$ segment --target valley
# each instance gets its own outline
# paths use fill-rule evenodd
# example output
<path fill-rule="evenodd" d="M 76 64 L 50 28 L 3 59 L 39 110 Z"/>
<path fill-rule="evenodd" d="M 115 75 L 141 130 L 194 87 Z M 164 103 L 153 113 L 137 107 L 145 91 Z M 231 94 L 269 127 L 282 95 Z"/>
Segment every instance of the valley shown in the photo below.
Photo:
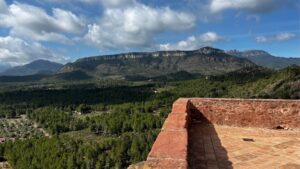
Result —
<path fill-rule="evenodd" d="M 255 66 L 242 68 L 238 70 L 220 75 L 204 76 L 194 76 L 187 79 L 177 76 L 176 79 L 147 80 L 132 81 L 111 79 L 107 81 L 85 81 L 78 83 L 65 81 L 59 85 L 49 83 L 47 88 L 40 82 L 26 82 L 21 84 L 14 82 L 4 82 L 10 86 L 16 85 L 22 87 L 8 90 L 3 87 L 0 96 L 0 108 L 1 124 L 7 126 L 2 137 L 6 134 L 9 128 L 10 134 L 17 134 L 12 141 L 8 140 L 0 145 L 0 156 L 5 157 L 12 168 L 28 169 L 37 167 L 42 168 L 125 168 L 132 164 L 145 160 L 156 137 L 160 130 L 165 119 L 170 111 L 172 102 L 180 97 L 203 97 L 226 98 L 269 98 L 300 99 L 300 67 L 290 67 L 277 71 Z M 43 128 L 52 137 L 47 137 L 41 131 L 36 129 L 33 124 Z M 23 120 L 17 117 L 26 115 L 27 119 Z M 178 74 L 186 77 L 186 73 Z M 8 125 L 10 122 L 13 126 Z"/>

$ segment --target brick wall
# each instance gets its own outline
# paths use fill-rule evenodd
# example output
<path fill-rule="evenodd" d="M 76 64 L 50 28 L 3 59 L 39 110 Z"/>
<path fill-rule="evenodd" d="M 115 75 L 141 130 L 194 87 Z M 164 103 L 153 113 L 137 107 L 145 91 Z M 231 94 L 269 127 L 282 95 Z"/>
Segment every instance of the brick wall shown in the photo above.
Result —
<path fill-rule="evenodd" d="M 145 166 L 145 168 L 155 168 L 159 169 L 163 168 L 170 169 L 184 169 L 188 168 L 187 155 L 188 157 L 188 135 L 189 115 L 190 104 L 189 103 L 189 99 L 178 99 L 173 105 L 172 112 L 168 116 L 164 123 L 163 127 L 156 140 L 148 156 Z"/>
<path fill-rule="evenodd" d="M 300 128 L 300 100 L 267 100 L 255 99 L 251 100 L 239 99 L 218 99 L 196 98 L 190 100 L 192 104 L 191 113 L 194 118 L 203 118 L 208 121 L 215 124 L 224 125 L 243 127 L 275 128 L 277 127 L 290 128 Z"/>
<path fill-rule="evenodd" d="M 279 126 L 286 128 L 294 128 L 300 129 L 300 100 L 258 100 L 230 99 L 195 98 L 187 99 L 182 98 L 173 103 L 172 111 L 168 116 L 159 135 L 158 136 L 148 156 L 147 160 L 142 168 L 173 169 L 188 169 L 188 130 L 191 119 L 204 121 L 215 124 L 243 127 L 275 128 Z"/>

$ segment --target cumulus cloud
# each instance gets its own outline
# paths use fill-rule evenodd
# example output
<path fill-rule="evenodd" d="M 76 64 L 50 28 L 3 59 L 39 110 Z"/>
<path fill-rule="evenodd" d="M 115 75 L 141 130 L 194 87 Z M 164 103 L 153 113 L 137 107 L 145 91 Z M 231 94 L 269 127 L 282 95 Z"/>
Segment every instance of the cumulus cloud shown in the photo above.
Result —
<path fill-rule="evenodd" d="M 3 13 L 7 12 L 7 6 L 5 1 L 4 0 L 0 0 L 0 14 Z"/>
<path fill-rule="evenodd" d="M 7 7 L 6 12 L 0 13 L 0 26 L 10 28 L 10 33 L 12 36 L 24 38 L 39 41 L 48 41 L 69 42 L 68 38 L 63 33 L 79 33 L 83 30 L 85 25 L 82 19 L 81 19 L 74 14 L 72 12 L 57 8 L 52 8 L 52 15 L 49 15 L 45 10 L 35 6 L 19 3 L 13 3 Z"/>
<path fill-rule="evenodd" d="M 217 34 L 218 33 L 212 32 L 208 32 L 198 36 L 191 36 L 187 38 L 187 39 L 174 44 L 166 43 L 168 44 L 161 44 L 160 46 L 160 50 L 194 50 L 204 46 L 208 46 L 220 41 L 224 40 L 225 39 Z"/>
<path fill-rule="evenodd" d="M 167 7 L 161 8 L 153 8 L 137 2 L 131 0 L 132 4 L 125 8 L 121 8 L 107 7 L 102 18 L 99 23 L 90 24 L 88 27 L 88 32 L 85 37 L 85 40 L 91 44 L 101 49 L 126 49 L 136 47 L 146 47 L 153 43 L 155 35 L 156 35 L 165 31 L 181 31 L 190 29 L 194 27 L 196 18 L 193 15 L 188 13 L 175 11 Z M 120 2 L 125 3 L 126 1 L 117 0 L 113 1 L 109 1 L 105 1 L 111 3 L 114 2 L 114 6 L 115 5 Z"/>
<path fill-rule="evenodd" d="M 49 49 L 36 42 L 28 42 L 18 38 L 10 37 L 12 36 L 8 36 L 6 37 L 0 37 L 0 63 L 3 63 L 8 64 L 14 66 L 27 63 L 38 59 L 45 59 L 57 62 L 59 62 L 63 63 L 67 61 L 67 58 L 66 58 L 62 55 L 55 53 Z"/>
<path fill-rule="evenodd" d="M 281 4 L 286 3 L 286 1 L 278 0 L 211 0 L 210 6 L 210 10 L 214 13 L 229 9 L 239 9 L 251 11 L 256 12 L 267 12 L 272 10 L 275 9 L 281 5 Z"/>
<path fill-rule="evenodd" d="M 288 32 L 283 32 L 275 35 L 263 36 L 257 36 L 256 38 L 256 42 L 261 43 L 265 43 L 282 41 L 286 41 L 296 37 L 296 34 Z"/>

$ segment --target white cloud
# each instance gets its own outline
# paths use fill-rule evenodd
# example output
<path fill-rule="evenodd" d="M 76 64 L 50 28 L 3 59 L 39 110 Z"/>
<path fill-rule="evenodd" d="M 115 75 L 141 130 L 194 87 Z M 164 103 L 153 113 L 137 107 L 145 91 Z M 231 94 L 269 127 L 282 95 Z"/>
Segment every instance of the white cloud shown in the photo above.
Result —
<path fill-rule="evenodd" d="M 249 21 L 254 20 L 256 22 L 260 22 L 261 19 L 260 16 L 256 15 L 248 15 L 246 19 Z"/>
<path fill-rule="evenodd" d="M 106 7 L 111 8 L 121 7 L 125 7 L 131 5 L 132 5 L 137 2 L 134 0 L 100 0 L 102 4 Z M 99 1 L 97 0 L 81 0 L 84 1 Z"/>
<path fill-rule="evenodd" d="M 27 63 L 38 59 L 45 59 L 57 62 L 59 62 L 63 63 L 67 61 L 67 58 L 66 58 L 62 55 L 55 53 L 49 49 L 36 42 L 28 42 L 21 39 L 8 36 L 6 37 L 0 37 L 0 63 L 10 64 L 10 65 L 14 66 Z"/>
<path fill-rule="evenodd" d="M 4 0 L 0 0 L 0 15 L 2 13 L 6 13 L 7 11 L 7 6 L 5 1 Z"/>
<path fill-rule="evenodd" d="M 256 42 L 261 43 L 266 43 L 280 41 L 286 41 L 296 37 L 296 34 L 288 32 L 283 32 L 275 35 L 263 36 L 257 36 L 256 38 Z"/>
<path fill-rule="evenodd" d="M 106 8 L 104 15 L 101 19 L 99 23 L 96 23 L 89 25 L 89 30 L 84 39 L 91 44 L 101 49 L 125 49 L 137 47 L 147 47 L 151 45 L 154 41 L 154 36 L 165 31 L 182 31 L 190 29 L 195 26 L 195 17 L 191 14 L 188 13 L 175 11 L 167 7 L 163 8 L 154 8 L 132 1 L 134 3 L 129 6 L 125 8 Z M 117 0 L 116 3 L 122 1 Z"/>
<path fill-rule="evenodd" d="M 256 12 L 265 12 L 270 11 L 278 7 L 283 3 L 285 3 L 285 1 L 281 0 L 211 0 L 210 6 L 210 10 L 214 13 L 229 9 L 238 9 L 251 11 Z"/>
<path fill-rule="evenodd" d="M 52 9 L 52 15 L 49 15 L 45 10 L 35 6 L 19 3 L 13 3 L 7 7 L 7 11 L 1 14 L 0 15 L 0 26 L 10 28 L 10 35 L 17 37 L 34 40 L 41 41 L 54 41 L 66 43 L 68 42 L 68 38 L 63 33 L 79 33 L 83 30 L 85 26 L 83 20 L 78 17 L 70 11 L 67 11 L 57 8 Z"/>
<path fill-rule="evenodd" d="M 79 3 L 77 2 L 90 5 L 98 4 L 102 4 L 104 7 L 113 8 L 125 7 L 131 5 L 137 1 L 134 0 L 43 0 L 43 1 L 51 3 Z"/>
<path fill-rule="evenodd" d="M 276 35 L 276 39 L 279 41 L 283 41 L 291 39 L 295 37 L 296 35 L 294 33 L 284 32 Z"/>
<path fill-rule="evenodd" d="M 14 1 L 10 4 L 6 4 L 4 0 L 0 0 L 0 27 L 6 28 L 10 31 L 7 37 L 0 37 L 0 62 L 12 65 L 20 65 L 38 59 L 46 59 L 60 62 L 64 62 L 65 58 L 61 55 L 48 48 L 44 47 L 40 42 L 46 42 L 51 41 L 61 43 L 67 43 L 80 42 L 75 39 L 82 39 L 94 46 L 100 49 L 118 49 L 118 50 L 142 47 L 151 47 L 155 46 L 155 39 L 157 35 L 166 31 L 187 31 L 195 26 L 196 19 L 194 15 L 186 12 L 182 12 L 173 10 L 168 7 L 151 7 L 134 0 L 67 0 L 63 3 L 70 3 L 76 1 L 76 4 L 80 3 L 93 4 L 102 4 L 103 8 L 103 14 L 97 22 L 91 22 L 87 27 L 86 20 L 69 11 L 58 8 L 50 8 L 50 12 L 40 7 Z M 54 0 L 45 0 L 43 1 L 60 3 L 63 1 Z M 80 38 L 83 33 L 84 37 Z M 89 21 L 96 20 L 94 18 Z M 83 30 L 87 30 L 86 34 Z"/>
<path fill-rule="evenodd" d="M 264 36 L 260 36 L 256 37 L 256 42 L 261 43 L 263 43 L 268 42 L 268 38 Z"/>
<path fill-rule="evenodd" d="M 212 32 L 208 32 L 196 37 L 194 36 L 192 36 L 188 38 L 187 39 L 174 44 L 166 43 L 168 44 L 161 44 L 160 46 L 160 50 L 194 50 L 204 46 L 208 46 L 220 41 L 224 40 L 225 39 L 217 34 L 218 33 Z"/>

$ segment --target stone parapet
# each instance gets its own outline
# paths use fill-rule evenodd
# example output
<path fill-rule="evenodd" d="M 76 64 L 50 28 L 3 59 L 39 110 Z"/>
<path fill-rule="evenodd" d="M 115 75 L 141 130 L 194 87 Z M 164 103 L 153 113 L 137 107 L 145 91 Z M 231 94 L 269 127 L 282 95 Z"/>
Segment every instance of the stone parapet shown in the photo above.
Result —
<path fill-rule="evenodd" d="M 172 111 L 168 116 L 149 154 L 147 159 L 142 168 L 161 169 L 185 169 L 189 168 L 188 160 L 189 134 L 189 125 L 192 120 L 197 122 L 222 125 L 238 127 L 264 128 L 275 129 L 300 129 L 300 100 L 276 100 L 254 99 L 227 99 L 205 98 L 181 98 L 173 103 Z"/>
<path fill-rule="evenodd" d="M 188 158 L 188 137 L 189 113 L 189 107 L 190 103 L 189 99 L 179 99 L 173 104 L 172 111 L 168 116 L 159 135 L 158 136 L 148 156 L 145 168 L 155 168 L 159 169 L 164 168 L 177 168 L 184 169 L 188 167 L 187 156 Z"/>

